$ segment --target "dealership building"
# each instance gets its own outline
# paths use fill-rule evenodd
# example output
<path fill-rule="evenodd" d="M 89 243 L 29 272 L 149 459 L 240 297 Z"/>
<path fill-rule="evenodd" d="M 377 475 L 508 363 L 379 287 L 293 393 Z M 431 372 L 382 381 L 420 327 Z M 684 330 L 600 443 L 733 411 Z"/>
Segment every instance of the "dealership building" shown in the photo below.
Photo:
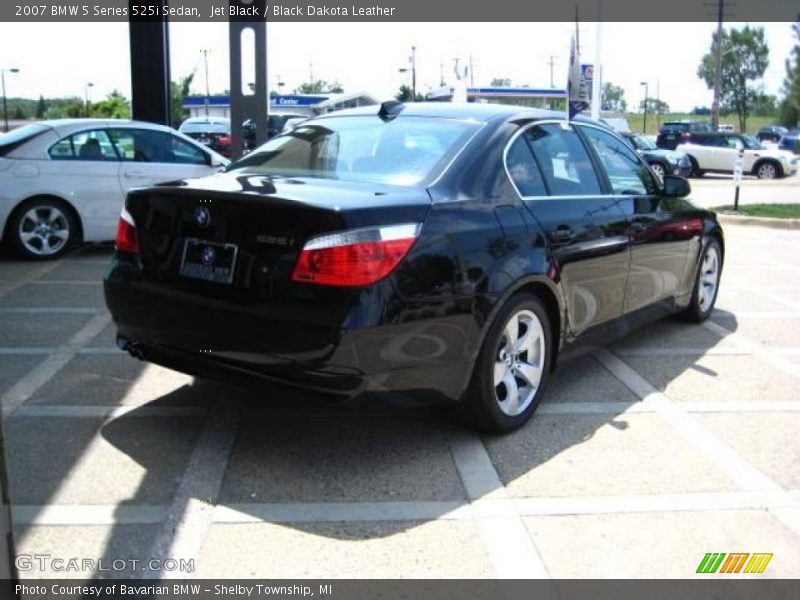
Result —
<path fill-rule="evenodd" d="M 274 113 L 288 113 L 311 116 L 315 116 L 338 110 L 363 106 L 376 105 L 380 102 L 376 97 L 364 92 L 354 93 L 305 94 L 275 95 L 270 97 L 269 112 Z M 183 99 L 183 108 L 189 111 L 191 117 L 215 116 L 230 118 L 230 95 L 216 95 L 214 96 L 188 96 Z"/>

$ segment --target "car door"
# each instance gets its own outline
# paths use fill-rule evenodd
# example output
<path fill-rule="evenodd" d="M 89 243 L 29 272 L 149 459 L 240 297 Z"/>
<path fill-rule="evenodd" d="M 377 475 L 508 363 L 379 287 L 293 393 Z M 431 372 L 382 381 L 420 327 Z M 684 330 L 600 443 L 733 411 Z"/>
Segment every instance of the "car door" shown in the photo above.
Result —
<path fill-rule="evenodd" d="M 735 137 L 724 135 L 718 135 L 715 139 L 715 143 L 712 155 L 712 164 L 711 169 L 724 172 L 733 172 L 735 163 L 738 153 L 737 140 Z"/>
<path fill-rule="evenodd" d="M 594 165 L 573 126 L 560 122 L 529 124 L 513 140 L 506 155 L 506 167 L 526 206 L 543 230 L 557 267 L 568 314 L 570 333 L 576 336 L 590 329 L 618 318 L 622 313 L 624 291 L 629 265 L 627 225 L 625 216 L 612 197 L 604 193 Z"/>
<path fill-rule="evenodd" d="M 85 240 L 113 240 L 124 196 L 119 180 L 120 162 L 109 137 L 104 129 L 92 129 L 72 134 L 61 139 L 48 150 L 49 160 L 43 161 L 40 169 L 43 185 L 61 192 L 65 199 L 69 200 L 80 214 Z"/>
<path fill-rule="evenodd" d="M 618 207 L 623 210 L 630 224 L 630 271 L 625 288 L 623 312 L 627 313 L 675 296 L 680 291 L 689 250 L 688 245 L 701 231 L 702 223 L 699 219 L 687 217 L 674 208 L 680 204 L 671 199 L 661 198 L 658 183 L 644 162 L 620 139 L 609 132 L 593 126 L 581 125 L 580 130 L 590 143 L 593 151 L 603 166 Z"/>
<path fill-rule="evenodd" d="M 203 176 L 213 173 L 215 169 L 210 166 L 210 155 L 198 147 L 168 132 L 141 128 L 116 128 L 109 130 L 109 134 L 122 160 L 120 172 L 120 184 L 126 192 L 132 188 L 146 186 L 172 180 Z"/>

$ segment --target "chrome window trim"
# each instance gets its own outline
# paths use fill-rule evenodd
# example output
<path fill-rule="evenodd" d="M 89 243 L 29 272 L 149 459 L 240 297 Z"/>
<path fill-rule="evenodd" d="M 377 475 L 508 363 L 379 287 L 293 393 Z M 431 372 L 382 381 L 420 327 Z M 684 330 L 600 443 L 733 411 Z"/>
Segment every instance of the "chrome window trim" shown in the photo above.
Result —
<path fill-rule="evenodd" d="M 575 125 L 592 128 L 608 133 L 617 138 L 623 143 L 625 143 L 623 139 L 615 132 L 606 127 L 590 123 L 569 121 L 565 119 L 545 119 L 533 121 L 519 128 L 511 137 L 504 148 L 503 155 L 503 164 L 507 177 L 518 196 L 522 200 L 539 200 L 588 199 L 630 198 L 638 196 L 615 194 L 616 193 L 577 195 L 558 195 L 528 196 L 522 195 L 511 175 L 507 165 L 507 156 L 511 146 L 524 132 L 533 127 L 548 124 L 567 125 L 570 129 Z M 639 161 L 649 169 L 649 167 L 637 153 L 636 155 Z M 645 194 L 649 197 L 653 194 Z M 586 149 L 587 153 L 590 151 Z"/>

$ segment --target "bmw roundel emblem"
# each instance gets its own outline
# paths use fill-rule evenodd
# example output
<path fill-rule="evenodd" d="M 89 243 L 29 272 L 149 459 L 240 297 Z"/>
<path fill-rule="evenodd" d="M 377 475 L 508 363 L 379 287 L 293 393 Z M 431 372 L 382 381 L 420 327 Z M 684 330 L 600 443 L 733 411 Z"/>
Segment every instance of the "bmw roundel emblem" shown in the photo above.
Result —
<path fill-rule="evenodd" d="M 207 227 L 210 223 L 210 213 L 207 207 L 203 206 L 198 206 L 194 212 L 194 219 L 196 224 L 200 227 Z"/>
<path fill-rule="evenodd" d="M 210 246 L 207 246 L 203 248 L 201 257 L 204 264 L 209 265 L 213 264 L 215 257 L 215 252 L 214 248 Z"/>

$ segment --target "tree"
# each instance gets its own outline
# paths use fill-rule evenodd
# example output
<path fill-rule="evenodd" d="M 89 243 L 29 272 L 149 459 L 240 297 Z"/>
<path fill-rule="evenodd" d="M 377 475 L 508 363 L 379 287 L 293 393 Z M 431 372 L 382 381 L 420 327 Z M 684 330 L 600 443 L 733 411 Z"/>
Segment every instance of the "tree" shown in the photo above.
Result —
<path fill-rule="evenodd" d="M 318 80 L 313 82 L 307 82 L 302 84 L 296 89 L 296 93 L 305 94 L 337 93 L 343 93 L 343 86 L 337 81 L 335 80 L 330 83 L 324 80 Z"/>
<path fill-rule="evenodd" d="M 646 103 L 647 112 L 653 114 L 662 114 L 669 113 L 669 107 L 668 103 L 656 98 L 649 97 L 645 100 L 640 101 L 639 106 L 639 111 L 644 112 Z"/>
<path fill-rule="evenodd" d="M 623 113 L 627 111 L 627 104 L 624 97 L 625 93 L 623 88 L 610 82 L 606 82 L 603 87 L 601 106 L 603 110 Z"/>
<path fill-rule="evenodd" d="M 740 131 L 746 131 L 747 118 L 751 114 L 758 92 L 751 83 L 762 78 L 769 63 L 769 49 L 765 40 L 763 28 L 746 26 L 742 29 L 724 29 L 719 40 L 716 31 L 712 36 L 710 52 L 702 57 L 697 73 L 698 77 L 704 80 L 711 90 L 714 86 L 715 64 L 715 54 L 718 42 L 722 52 L 721 65 L 720 96 L 723 108 L 738 115 Z"/>
<path fill-rule="evenodd" d="M 492 78 L 490 85 L 492 87 L 511 87 L 512 83 L 510 78 Z"/>
<path fill-rule="evenodd" d="M 794 46 L 785 62 L 786 74 L 783 85 L 783 91 L 785 95 L 780 105 L 780 118 L 782 123 L 788 127 L 796 127 L 800 121 L 800 16 L 799 20 L 792 25 L 793 33 L 796 41 Z"/>
<path fill-rule="evenodd" d="M 12 119 L 16 120 L 23 120 L 27 118 L 20 104 L 17 104 L 14 111 Z"/>
<path fill-rule="evenodd" d="M 424 94 L 417 92 L 415 99 L 413 99 L 412 88 L 406 84 L 402 84 L 395 96 L 398 101 L 405 102 L 415 101 L 420 102 L 425 100 Z"/>
<path fill-rule="evenodd" d="M 171 119 L 173 126 L 177 127 L 189 114 L 183 107 L 183 99 L 190 94 L 190 88 L 195 75 L 195 70 L 178 80 L 178 82 L 173 81 L 170 83 L 171 89 Z"/>
<path fill-rule="evenodd" d="M 44 119 L 47 111 L 47 104 L 42 95 L 41 94 L 38 101 L 36 110 L 35 115 L 37 119 Z"/>
<path fill-rule="evenodd" d="M 104 118 L 130 118 L 130 103 L 119 91 L 115 90 L 107 95 L 106 99 L 91 104 L 89 108 L 90 110 L 90 116 Z"/>

